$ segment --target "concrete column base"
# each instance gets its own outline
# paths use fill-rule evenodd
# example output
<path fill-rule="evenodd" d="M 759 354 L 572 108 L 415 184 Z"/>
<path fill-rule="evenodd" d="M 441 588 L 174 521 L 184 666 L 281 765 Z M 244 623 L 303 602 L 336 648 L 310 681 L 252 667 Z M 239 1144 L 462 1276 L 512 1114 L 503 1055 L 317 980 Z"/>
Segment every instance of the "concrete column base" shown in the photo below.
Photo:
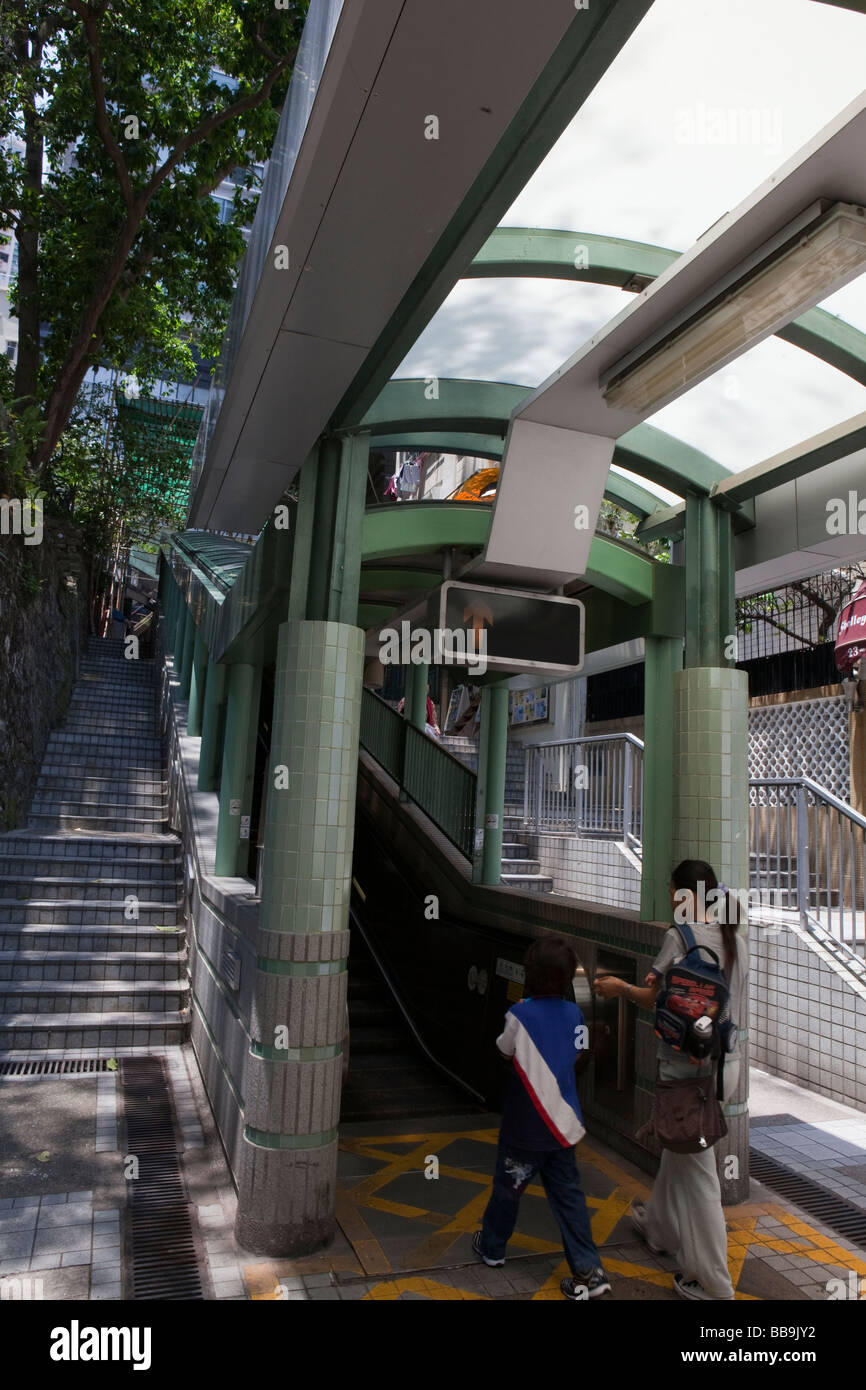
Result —
<path fill-rule="evenodd" d="M 288 1258 L 311 1254 L 329 1244 L 335 1237 L 334 1194 L 336 1190 L 338 1145 L 336 1135 L 331 1143 L 315 1149 L 278 1150 L 260 1147 L 245 1138 L 243 1159 L 239 1182 L 235 1237 L 242 1248 L 258 1255 Z"/>

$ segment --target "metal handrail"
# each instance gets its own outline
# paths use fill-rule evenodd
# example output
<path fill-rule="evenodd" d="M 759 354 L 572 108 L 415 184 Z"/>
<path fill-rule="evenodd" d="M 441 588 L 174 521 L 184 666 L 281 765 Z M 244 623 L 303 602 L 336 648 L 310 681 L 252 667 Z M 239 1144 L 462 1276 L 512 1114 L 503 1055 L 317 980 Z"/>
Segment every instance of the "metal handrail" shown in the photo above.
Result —
<path fill-rule="evenodd" d="M 750 848 L 752 857 L 750 885 L 777 895 L 774 912 L 797 912 L 801 927 L 819 939 L 830 938 L 858 961 L 866 950 L 866 817 L 810 777 L 749 779 Z M 778 792 L 775 803 L 759 800 L 760 789 Z"/>
<path fill-rule="evenodd" d="M 627 732 L 600 735 L 580 736 L 567 739 L 546 741 L 532 744 L 531 748 L 542 748 L 580 744 L 596 744 L 608 741 L 617 741 L 628 742 L 643 752 L 646 744 L 639 737 Z"/>
<path fill-rule="evenodd" d="M 826 802 L 861 828 L 866 830 L 866 817 L 860 813 L 829 790 L 807 776 L 792 778 L 749 778 L 749 785 L 780 786 L 801 786 Z"/>
<path fill-rule="evenodd" d="M 524 820 L 526 826 L 542 833 L 571 833 L 598 838 L 618 838 L 639 853 L 641 849 L 642 788 L 644 742 L 632 734 L 624 733 L 569 738 L 530 745 L 525 749 Z M 577 780 L 577 767 L 587 765 L 573 756 L 578 749 L 587 749 L 592 767 L 586 786 Z"/>
<path fill-rule="evenodd" d="M 411 799 L 467 858 L 473 857 L 477 775 L 437 741 L 414 727 L 387 702 L 366 687 L 362 694 L 360 744 L 399 784 L 401 795 Z"/>

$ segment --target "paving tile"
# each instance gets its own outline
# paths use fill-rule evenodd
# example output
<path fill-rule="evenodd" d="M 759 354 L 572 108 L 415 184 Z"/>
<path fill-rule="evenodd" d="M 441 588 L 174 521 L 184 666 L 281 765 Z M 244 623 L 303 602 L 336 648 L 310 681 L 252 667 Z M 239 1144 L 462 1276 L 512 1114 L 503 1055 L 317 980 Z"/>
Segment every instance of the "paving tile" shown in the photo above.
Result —
<path fill-rule="evenodd" d="M 39 1210 L 38 1228 L 40 1233 L 47 1229 L 58 1228 L 64 1226 L 80 1225 L 91 1220 L 91 1209 L 89 1204 L 79 1203 L 74 1204 L 70 1203 Z"/>
<path fill-rule="evenodd" d="M 73 1265 L 83 1265 L 91 1263 L 89 1251 L 64 1252 L 61 1257 L 61 1265 L 65 1267 Z"/>
<path fill-rule="evenodd" d="M 120 1246 L 121 1239 L 119 1231 L 113 1227 L 106 1231 L 95 1230 L 93 1236 L 93 1246 L 94 1250 L 115 1248 Z"/>
<path fill-rule="evenodd" d="M 114 1246 L 94 1248 L 91 1261 L 94 1267 L 101 1266 L 110 1266 L 115 1263 L 120 1259 L 121 1253 L 119 1245 L 112 1245 Z"/>
<path fill-rule="evenodd" d="M 38 1208 L 25 1208 L 18 1211 L 11 1211 L 6 1214 L 0 1215 L 0 1236 L 7 1234 L 20 1233 L 29 1230 L 35 1230 L 38 1214 Z"/>
<path fill-rule="evenodd" d="M 59 1250 L 60 1251 L 87 1249 L 89 1252 L 91 1245 L 91 1227 L 89 1223 L 85 1225 L 65 1226 L 49 1229 L 44 1232 L 37 1232 L 34 1248 L 34 1254 L 48 1253 Z"/>
<path fill-rule="evenodd" d="M 29 1259 L 34 1239 L 33 1232 L 29 1230 L 21 1232 L 11 1232 L 0 1234 L 0 1262 L 23 1257 Z"/>
<path fill-rule="evenodd" d="M 50 1253 L 32 1256 L 28 1267 L 32 1271 L 52 1269 L 60 1267 L 61 1261 L 61 1252 L 58 1251 Z"/>

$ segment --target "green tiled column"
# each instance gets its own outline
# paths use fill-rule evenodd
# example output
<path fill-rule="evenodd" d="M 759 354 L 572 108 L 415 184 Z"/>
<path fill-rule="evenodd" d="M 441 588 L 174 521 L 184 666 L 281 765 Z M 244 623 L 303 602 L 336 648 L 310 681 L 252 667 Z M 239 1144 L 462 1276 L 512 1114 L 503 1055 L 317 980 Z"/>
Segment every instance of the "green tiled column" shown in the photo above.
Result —
<path fill-rule="evenodd" d="M 503 820 L 505 796 L 508 717 L 508 682 L 502 681 L 483 688 L 482 696 L 481 723 L 487 726 L 485 735 L 486 756 L 484 768 L 483 817 L 478 828 L 483 828 L 480 880 L 482 884 L 495 885 L 501 882 L 502 860 Z"/>
<path fill-rule="evenodd" d="M 172 649 L 173 659 L 173 674 L 179 681 L 187 624 L 192 620 L 182 595 L 179 590 L 178 594 L 176 627 Z"/>
<path fill-rule="evenodd" d="M 683 645 L 681 638 L 648 636 L 645 640 L 645 741 L 643 775 L 641 904 L 641 917 L 645 920 L 667 920 L 670 909 L 668 888 L 672 866 L 674 761 L 674 676 L 682 669 Z"/>
<path fill-rule="evenodd" d="M 279 636 L 265 836 L 258 958 L 245 1086 L 245 1144 L 239 1179 L 236 1236 L 243 1248 L 266 1255 L 302 1255 L 321 1247 L 333 1237 L 342 1042 L 345 1030 L 346 967 L 364 639 L 362 630 L 341 622 L 301 620 L 283 623 Z"/>
<path fill-rule="evenodd" d="M 178 642 L 177 657 L 177 667 L 180 683 L 178 694 L 180 701 L 189 699 L 196 632 L 196 627 L 191 611 L 184 601 L 184 614 L 183 643 Z"/>
<path fill-rule="evenodd" d="M 233 877 L 240 875 L 243 861 L 249 850 L 248 820 L 251 812 L 261 679 L 261 669 L 247 664 L 236 664 L 229 667 L 227 707 L 219 801 L 219 813 L 214 871 L 215 875 Z M 247 835 L 242 838 L 242 832 L 246 827 Z"/>
<path fill-rule="evenodd" d="M 197 785 L 200 791 L 215 791 L 218 785 L 222 753 L 219 736 L 221 711 L 225 698 L 227 667 L 223 664 L 209 659 L 206 676 Z"/>
<path fill-rule="evenodd" d="M 202 731 L 202 719 L 205 694 L 205 683 L 208 660 L 208 652 L 200 627 L 195 633 L 187 723 L 187 735 L 195 737 L 200 736 Z"/>
<path fill-rule="evenodd" d="M 407 721 L 423 733 L 426 724 L 427 700 L 427 688 L 429 677 L 429 667 L 425 664 L 406 666 L 405 700 L 404 715 Z"/>
<path fill-rule="evenodd" d="M 674 674 L 674 802 L 673 863 L 692 857 L 708 861 L 727 888 L 749 890 L 748 753 L 748 678 L 746 672 L 720 667 L 693 667 Z M 745 1108 L 748 1091 L 746 1044 L 741 1044 L 741 1081 L 728 1113 L 729 1134 L 716 1148 L 725 1203 L 743 1201 L 748 1195 L 748 1119 Z M 748 993 L 746 989 L 738 1021 L 742 1034 L 747 1030 Z M 726 1160 L 735 1159 L 736 1178 L 725 1178 Z"/>
<path fill-rule="evenodd" d="M 173 651 L 178 612 L 177 603 L 177 589 L 172 573 L 164 560 L 164 582 L 161 603 L 164 621 L 163 632 L 164 647 L 167 652 Z"/>

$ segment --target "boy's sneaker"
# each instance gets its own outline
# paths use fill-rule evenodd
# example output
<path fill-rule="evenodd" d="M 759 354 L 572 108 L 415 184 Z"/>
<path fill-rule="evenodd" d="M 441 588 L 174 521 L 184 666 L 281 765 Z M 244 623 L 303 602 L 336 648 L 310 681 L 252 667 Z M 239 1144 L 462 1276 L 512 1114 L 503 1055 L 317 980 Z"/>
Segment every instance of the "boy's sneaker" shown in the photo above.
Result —
<path fill-rule="evenodd" d="M 473 1250 L 484 1263 L 490 1267 L 503 1267 L 505 1263 L 505 1258 L 496 1259 L 486 1256 L 483 1251 L 481 1243 L 482 1239 L 482 1233 L 480 1230 L 475 1232 L 472 1241 L 472 1246 Z"/>
<path fill-rule="evenodd" d="M 652 1243 L 649 1239 L 646 1230 L 646 1207 L 643 1203 L 633 1202 L 628 1211 L 628 1215 L 634 1230 L 652 1253 L 657 1256 L 666 1256 L 668 1252 Z"/>
<path fill-rule="evenodd" d="M 681 1272 L 674 1275 L 674 1286 L 676 1291 L 682 1298 L 693 1301 L 715 1301 L 697 1280 L 687 1281 Z"/>
<path fill-rule="evenodd" d="M 584 1301 L 611 1292 L 611 1284 L 602 1267 L 598 1267 L 580 1273 L 576 1276 L 561 1280 L 561 1291 L 566 1298 L 575 1301 Z"/>

